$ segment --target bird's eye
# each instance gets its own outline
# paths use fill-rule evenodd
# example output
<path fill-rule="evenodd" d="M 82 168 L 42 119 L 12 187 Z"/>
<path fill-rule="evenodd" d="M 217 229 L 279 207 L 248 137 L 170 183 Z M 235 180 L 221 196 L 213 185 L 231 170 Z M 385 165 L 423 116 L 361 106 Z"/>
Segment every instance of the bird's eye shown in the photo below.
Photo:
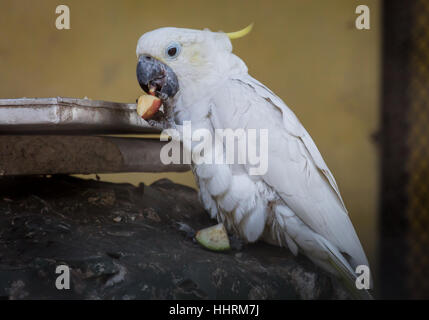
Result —
<path fill-rule="evenodd" d="M 166 56 L 171 59 L 176 58 L 180 53 L 181 49 L 181 45 L 178 43 L 174 42 L 174 43 L 169 44 L 166 49 Z"/>

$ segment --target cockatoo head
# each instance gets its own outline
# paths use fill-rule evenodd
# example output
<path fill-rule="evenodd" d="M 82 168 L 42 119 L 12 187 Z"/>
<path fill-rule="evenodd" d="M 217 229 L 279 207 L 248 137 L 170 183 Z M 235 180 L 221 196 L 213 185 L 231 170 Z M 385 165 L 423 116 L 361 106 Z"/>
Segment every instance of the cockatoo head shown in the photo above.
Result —
<path fill-rule="evenodd" d="M 138 57 L 137 76 L 139 84 L 146 93 L 153 93 L 159 98 L 164 101 L 175 96 L 178 92 L 191 91 L 196 87 L 209 89 L 210 85 L 218 81 L 231 67 L 231 61 L 232 51 L 231 39 L 239 38 L 250 32 L 252 25 L 235 33 L 212 32 L 208 30 L 198 30 L 174 28 L 161 28 L 143 34 L 138 41 L 136 52 Z"/>

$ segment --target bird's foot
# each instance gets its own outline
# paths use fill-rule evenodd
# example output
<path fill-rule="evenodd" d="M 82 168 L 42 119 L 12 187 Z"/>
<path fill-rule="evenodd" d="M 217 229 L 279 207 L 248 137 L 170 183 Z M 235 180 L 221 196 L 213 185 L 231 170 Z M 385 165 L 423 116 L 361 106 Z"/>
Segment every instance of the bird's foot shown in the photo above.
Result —
<path fill-rule="evenodd" d="M 196 231 L 191 227 L 187 224 L 182 222 L 177 222 L 177 223 L 179 226 L 179 230 L 184 232 L 186 236 L 186 238 L 190 239 L 194 241 L 195 241 L 195 239 Z"/>
<path fill-rule="evenodd" d="M 166 117 L 165 116 L 162 112 L 159 111 L 157 114 L 147 121 L 150 126 L 155 128 L 161 131 L 172 128 L 174 128 L 175 124 L 174 123 L 170 118 Z"/>
<path fill-rule="evenodd" d="M 245 244 L 245 243 L 238 235 L 234 234 L 229 237 L 230 243 L 231 248 L 236 251 L 241 251 L 243 248 Z"/>

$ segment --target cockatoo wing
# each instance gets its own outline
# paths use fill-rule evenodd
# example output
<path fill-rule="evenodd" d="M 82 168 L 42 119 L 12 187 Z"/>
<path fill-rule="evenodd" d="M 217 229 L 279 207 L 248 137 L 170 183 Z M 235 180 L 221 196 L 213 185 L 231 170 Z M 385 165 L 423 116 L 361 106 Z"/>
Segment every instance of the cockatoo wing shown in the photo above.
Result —
<path fill-rule="evenodd" d="M 229 103 L 242 104 L 238 99 L 230 98 L 235 96 L 244 97 L 246 107 L 229 106 L 229 111 L 233 113 L 232 120 L 239 111 L 247 110 L 246 115 L 241 118 L 242 125 L 247 128 L 269 129 L 268 171 L 261 178 L 274 189 L 287 205 L 311 230 L 320 235 L 334 245 L 348 260 L 353 268 L 360 264 L 368 265 L 366 257 L 349 217 L 335 180 L 312 139 L 293 112 L 286 106 L 284 102 L 265 86 L 247 74 L 233 77 L 225 88 L 229 88 L 230 92 L 226 95 Z"/>

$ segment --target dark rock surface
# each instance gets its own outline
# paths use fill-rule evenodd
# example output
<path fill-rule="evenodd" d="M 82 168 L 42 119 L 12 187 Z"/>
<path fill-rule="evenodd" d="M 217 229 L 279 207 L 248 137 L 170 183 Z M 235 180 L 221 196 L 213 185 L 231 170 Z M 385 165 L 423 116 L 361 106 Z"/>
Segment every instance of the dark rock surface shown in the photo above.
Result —
<path fill-rule="evenodd" d="M 175 184 L 167 180 L 160 180 L 150 186 L 108 183 L 62 176 L 51 177 L 0 177 L 0 298 L 11 299 L 245 299 L 330 299 L 342 297 L 344 293 L 338 286 L 337 282 L 302 256 L 295 258 L 288 250 L 261 243 L 246 245 L 241 249 L 223 253 L 210 252 L 201 247 L 179 229 L 178 221 L 184 223 L 197 230 L 216 223 L 208 217 L 198 200 L 196 191 L 187 187 Z M 57 290 L 55 284 L 56 278 L 55 269 L 60 264 L 69 265 L 71 272 L 70 290 Z"/>

